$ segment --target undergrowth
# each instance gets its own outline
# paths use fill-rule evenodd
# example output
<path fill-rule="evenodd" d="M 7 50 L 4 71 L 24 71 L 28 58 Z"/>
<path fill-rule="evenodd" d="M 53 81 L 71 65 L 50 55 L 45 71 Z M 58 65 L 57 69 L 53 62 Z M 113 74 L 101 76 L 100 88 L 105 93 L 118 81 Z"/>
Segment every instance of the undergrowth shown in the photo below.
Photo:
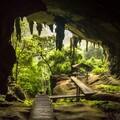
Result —
<path fill-rule="evenodd" d="M 80 102 L 87 103 L 91 106 L 96 106 L 100 105 L 103 101 L 99 100 L 91 100 L 81 99 Z"/>
<path fill-rule="evenodd" d="M 53 102 L 53 106 L 57 106 L 55 107 L 63 105 L 67 105 L 72 102 L 75 102 L 76 100 L 76 98 L 68 98 L 64 99 L 59 99 L 55 102 Z"/>
<path fill-rule="evenodd" d="M 33 106 L 33 104 L 34 100 L 27 100 L 27 98 L 24 102 L 24 105 L 29 107 L 32 106 Z"/>
<path fill-rule="evenodd" d="M 101 85 L 96 86 L 97 89 L 108 92 L 120 92 L 120 86 L 105 85 L 101 84 Z"/>
<path fill-rule="evenodd" d="M 73 99 L 68 98 L 66 99 L 60 99 L 56 101 L 58 102 L 54 103 L 53 104 L 54 108 L 55 107 L 63 105 L 64 106 L 69 105 L 71 103 L 77 103 L 79 102 L 76 102 L 76 98 L 71 98 Z M 79 103 L 85 103 L 89 104 L 91 107 L 94 106 L 98 106 L 104 101 L 96 100 L 92 100 L 80 99 Z"/>

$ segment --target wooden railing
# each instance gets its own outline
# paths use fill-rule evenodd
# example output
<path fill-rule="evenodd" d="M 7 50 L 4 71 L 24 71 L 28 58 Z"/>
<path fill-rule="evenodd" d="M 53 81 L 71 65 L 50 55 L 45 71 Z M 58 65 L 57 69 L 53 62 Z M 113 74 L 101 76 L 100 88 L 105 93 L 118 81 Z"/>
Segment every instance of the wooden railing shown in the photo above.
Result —
<path fill-rule="evenodd" d="M 86 96 L 91 95 L 95 93 L 92 89 L 82 82 L 74 76 L 72 76 L 70 77 L 73 82 L 75 83 L 76 87 L 76 96 L 78 96 L 77 99 L 78 102 L 80 99 L 80 94 L 84 94 Z"/>

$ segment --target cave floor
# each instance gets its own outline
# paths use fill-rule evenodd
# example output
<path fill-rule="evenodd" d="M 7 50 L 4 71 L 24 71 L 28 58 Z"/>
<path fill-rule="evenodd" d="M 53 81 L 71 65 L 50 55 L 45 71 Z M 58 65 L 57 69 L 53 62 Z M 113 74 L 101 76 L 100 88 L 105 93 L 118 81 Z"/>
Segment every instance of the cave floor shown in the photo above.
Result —
<path fill-rule="evenodd" d="M 1 101 L 0 102 L 0 120 L 28 120 L 28 119 L 30 113 L 30 109 L 32 108 L 23 105 L 23 103 L 15 102 L 9 102 L 3 101 L 5 102 Z"/>
<path fill-rule="evenodd" d="M 117 114 L 116 110 L 112 110 L 111 112 L 111 109 L 114 109 L 108 105 L 104 105 L 102 108 L 102 109 L 95 105 L 96 106 L 92 105 L 91 105 L 87 103 L 84 101 L 85 102 L 74 103 L 70 103 L 66 105 L 55 106 L 54 108 L 55 114 L 57 118 L 57 120 L 120 120 L 120 112 L 118 113 Z M 108 111 L 104 111 L 104 108 L 105 107 L 110 107 L 107 109 L 109 109 Z M 119 103 L 116 104 L 120 107 Z"/>
<path fill-rule="evenodd" d="M 99 109 L 90 107 L 88 104 L 82 103 L 78 103 L 74 104 L 76 103 L 72 103 L 68 105 L 63 105 L 62 107 L 62 105 L 58 107 L 55 107 L 55 114 L 58 120 L 107 120 L 108 118 L 107 114 L 106 114 L 100 110 Z"/>

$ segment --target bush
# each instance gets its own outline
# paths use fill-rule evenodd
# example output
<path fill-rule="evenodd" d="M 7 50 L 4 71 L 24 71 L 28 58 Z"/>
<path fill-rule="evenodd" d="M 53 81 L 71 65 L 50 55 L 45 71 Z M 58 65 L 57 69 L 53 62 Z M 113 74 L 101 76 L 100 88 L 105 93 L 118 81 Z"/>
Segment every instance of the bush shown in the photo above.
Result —
<path fill-rule="evenodd" d="M 103 64 L 101 60 L 102 59 L 97 59 L 93 57 L 91 57 L 91 58 L 87 60 L 87 64 L 95 67 L 99 67 L 97 66 L 101 67 Z"/>
<path fill-rule="evenodd" d="M 104 72 L 105 69 L 104 68 L 100 68 L 98 67 L 94 69 L 93 70 L 92 72 L 98 75 L 99 74 L 103 72 Z"/>
<path fill-rule="evenodd" d="M 25 100 L 24 103 L 24 105 L 29 107 L 32 106 L 33 106 L 33 102 L 35 101 L 32 100 Z"/>

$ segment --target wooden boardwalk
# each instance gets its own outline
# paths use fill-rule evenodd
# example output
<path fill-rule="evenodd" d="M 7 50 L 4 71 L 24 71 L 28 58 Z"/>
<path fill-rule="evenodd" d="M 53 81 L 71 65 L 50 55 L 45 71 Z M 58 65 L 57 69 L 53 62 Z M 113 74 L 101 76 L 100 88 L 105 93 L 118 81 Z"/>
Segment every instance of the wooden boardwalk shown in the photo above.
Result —
<path fill-rule="evenodd" d="M 39 95 L 41 96 L 37 96 L 35 99 L 35 101 L 30 114 L 29 120 L 56 120 L 56 118 L 54 114 L 52 106 L 48 95 Z"/>
<path fill-rule="evenodd" d="M 75 83 L 78 88 L 79 86 L 79 89 L 84 93 L 82 94 L 88 95 L 96 93 L 89 87 L 75 77 L 73 76 L 71 76 L 71 80 Z"/>
<path fill-rule="evenodd" d="M 56 120 L 56 118 L 54 114 L 50 99 L 54 99 L 65 98 L 74 98 L 74 97 L 78 98 L 77 100 L 79 101 L 79 98 L 82 97 L 87 96 L 85 95 L 90 95 L 95 93 L 91 88 L 87 86 L 82 82 L 75 77 L 73 76 L 71 76 L 71 80 L 76 84 L 78 92 L 77 91 L 76 95 L 60 95 L 52 96 L 44 95 L 40 95 L 35 98 L 35 101 L 30 114 L 29 120 Z M 83 94 L 80 94 L 80 92 L 81 90 Z"/>

